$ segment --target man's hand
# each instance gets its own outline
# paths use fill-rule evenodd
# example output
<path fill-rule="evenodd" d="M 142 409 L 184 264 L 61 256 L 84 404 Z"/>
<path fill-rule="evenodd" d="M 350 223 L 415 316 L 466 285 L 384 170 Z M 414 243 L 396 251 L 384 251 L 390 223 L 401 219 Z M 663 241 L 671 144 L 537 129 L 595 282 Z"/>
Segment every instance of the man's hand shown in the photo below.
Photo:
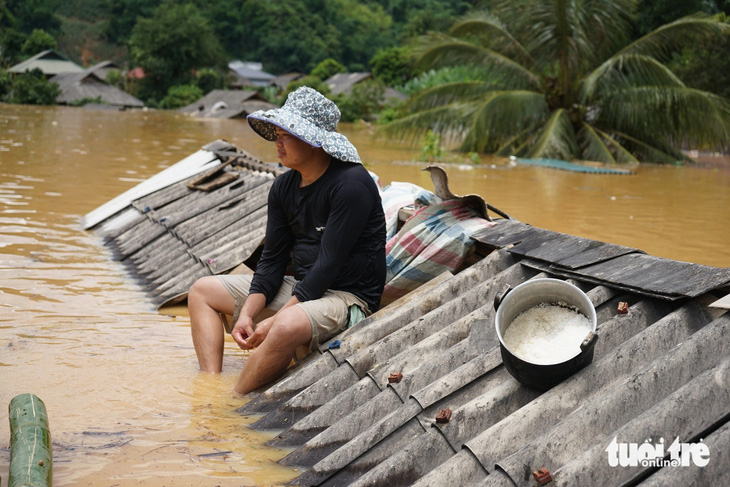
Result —
<path fill-rule="evenodd" d="M 245 347 L 240 347 L 246 349 L 251 349 L 257 347 L 262 344 L 273 324 L 275 317 L 270 317 L 261 321 L 257 324 L 254 332 L 246 339 L 245 343 Z"/>
<path fill-rule="evenodd" d="M 235 324 L 233 329 L 231 332 L 231 336 L 241 349 L 248 349 L 253 348 L 247 345 L 247 339 L 255 333 L 253 319 L 247 315 L 241 314 L 241 315 Z"/>

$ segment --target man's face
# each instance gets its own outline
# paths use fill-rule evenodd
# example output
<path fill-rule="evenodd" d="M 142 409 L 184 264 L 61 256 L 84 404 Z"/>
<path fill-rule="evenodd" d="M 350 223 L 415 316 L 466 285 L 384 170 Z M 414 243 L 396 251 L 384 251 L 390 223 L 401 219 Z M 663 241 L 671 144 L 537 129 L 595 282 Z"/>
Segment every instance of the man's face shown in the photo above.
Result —
<path fill-rule="evenodd" d="M 307 163 L 312 156 L 315 148 L 295 136 L 284 130 L 277 127 L 276 132 L 277 137 L 275 143 L 277 150 L 277 156 L 284 166 L 292 169 L 296 169 Z"/>

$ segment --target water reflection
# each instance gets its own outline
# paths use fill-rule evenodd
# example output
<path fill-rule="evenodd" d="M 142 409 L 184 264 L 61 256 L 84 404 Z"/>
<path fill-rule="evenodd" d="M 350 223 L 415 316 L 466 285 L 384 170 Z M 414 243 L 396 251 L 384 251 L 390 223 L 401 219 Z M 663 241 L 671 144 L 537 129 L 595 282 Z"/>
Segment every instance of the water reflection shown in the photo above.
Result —
<path fill-rule="evenodd" d="M 244 355 L 231 340 L 226 343 L 225 373 L 218 377 L 198 373 L 185 307 L 153 310 L 145 294 L 93 234 L 79 229 L 79 217 L 215 139 L 222 138 L 265 159 L 275 160 L 275 146 L 252 134 L 243 120 L 194 120 L 174 113 L 89 111 L 73 108 L 0 105 L 0 404 L 6 404 L 18 393 L 33 392 L 43 399 L 49 411 L 55 458 L 55 485 L 195 485 L 213 481 L 220 485 L 268 485 L 286 482 L 298 473 L 275 463 L 287 452 L 263 447 L 268 438 L 245 426 L 256 418 L 243 418 L 235 411 L 244 401 L 230 392 Z M 476 193 L 521 221 L 562 232 L 640 248 L 652 254 L 717 266 L 730 266 L 729 192 L 730 172 L 727 163 L 691 168 L 641 166 L 635 176 L 597 176 L 510 165 L 507 161 L 484 158 L 477 168 L 461 160 L 448 168 L 452 191 L 461 194 Z M 408 181 L 430 189 L 431 183 L 421 164 L 411 164 L 419 150 L 372 140 L 368 126 L 345 127 L 370 168 L 383 182 Z M 7 421 L 0 421 L 0 476 L 7 479 L 9 430 Z"/>

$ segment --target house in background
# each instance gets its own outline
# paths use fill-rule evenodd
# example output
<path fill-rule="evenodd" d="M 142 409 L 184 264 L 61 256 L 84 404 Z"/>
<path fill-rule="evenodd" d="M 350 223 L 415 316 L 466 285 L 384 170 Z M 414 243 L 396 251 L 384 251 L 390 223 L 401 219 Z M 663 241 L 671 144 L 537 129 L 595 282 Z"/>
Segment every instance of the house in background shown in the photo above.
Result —
<path fill-rule="evenodd" d="M 272 74 L 265 72 L 261 63 L 253 62 L 245 62 L 238 60 L 230 61 L 228 66 L 235 76 L 235 81 L 228 86 L 233 89 L 240 89 L 244 87 L 257 86 L 263 87 L 272 85 L 273 80 L 277 77 Z"/>
<path fill-rule="evenodd" d="M 87 71 L 94 72 L 101 80 L 106 80 L 107 74 L 112 71 L 115 71 L 121 74 L 123 69 L 118 65 L 112 61 L 108 60 L 96 64 L 88 68 Z"/>
<path fill-rule="evenodd" d="M 290 82 L 296 81 L 306 76 L 305 74 L 296 72 L 279 75 L 272 80 L 272 84 L 276 85 L 280 91 L 284 91 L 287 87 Z"/>
<path fill-rule="evenodd" d="M 339 73 L 329 78 L 325 82 L 330 90 L 332 95 L 336 95 L 344 93 L 347 94 L 351 93 L 352 89 L 355 85 L 369 80 L 373 80 L 374 76 L 369 72 L 357 72 L 353 73 Z M 407 96 L 400 92 L 390 87 L 386 87 L 383 97 L 384 101 L 394 99 L 400 101 L 406 100 Z"/>
<path fill-rule="evenodd" d="M 61 73 L 52 77 L 50 81 L 58 84 L 61 92 L 56 101 L 60 104 L 70 104 L 82 100 L 99 99 L 103 104 L 120 109 L 131 108 L 140 108 L 145 105 L 142 101 L 128 93 L 105 82 L 93 67 L 78 73 Z"/>
<path fill-rule="evenodd" d="M 276 108 L 276 105 L 269 103 L 263 95 L 254 90 L 212 90 L 202 98 L 191 104 L 177 110 L 194 117 L 205 118 L 244 118 L 249 114 L 257 110 L 265 110 Z"/>
<path fill-rule="evenodd" d="M 34 69 L 40 69 L 44 74 L 48 78 L 64 73 L 80 73 L 84 71 L 84 68 L 71 61 L 60 53 L 52 49 L 41 52 L 9 68 L 7 72 L 15 74 L 21 74 Z"/>

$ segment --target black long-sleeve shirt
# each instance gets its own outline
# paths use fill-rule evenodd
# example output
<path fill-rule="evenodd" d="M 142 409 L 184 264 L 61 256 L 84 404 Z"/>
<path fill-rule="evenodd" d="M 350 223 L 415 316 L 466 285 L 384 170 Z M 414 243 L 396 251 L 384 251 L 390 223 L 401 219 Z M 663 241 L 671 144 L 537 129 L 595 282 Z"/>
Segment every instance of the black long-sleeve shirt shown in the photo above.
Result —
<path fill-rule="evenodd" d="M 353 293 L 367 303 L 371 313 L 378 309 L 385 282 L 385 219 L 377 186 L 368 172 L 362 165 L 332 159 L 328 168 L 322 176 L 310 185 L 300 188 L 301 174 L 291 169 L 274 181 L 268 197 L 268 217 L 264 250 L 255 270 L 250 293 L 264 293 L 268 303 L 277 293 L 287 269 L 290 257 L 293 276 L 299 281 L 292 292 L 302 302 L 320 298 L 327 289 L 341 290 Z"/>

